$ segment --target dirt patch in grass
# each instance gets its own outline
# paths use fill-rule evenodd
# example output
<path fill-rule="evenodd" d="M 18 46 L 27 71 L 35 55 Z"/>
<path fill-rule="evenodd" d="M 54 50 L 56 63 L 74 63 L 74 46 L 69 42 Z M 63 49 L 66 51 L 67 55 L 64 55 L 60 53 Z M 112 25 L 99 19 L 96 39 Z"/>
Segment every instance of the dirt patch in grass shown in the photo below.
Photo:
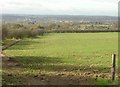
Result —
<path fill-rule="evenodd" d="M 88 73 L 90 72 L 81 73 L 80 75 L 70 74 L 62 73 L 46 74 L 40 74 L 34 75 L 24 74 L 24 75 L 20 73 L 19 69 L 23 69 L 22 65 L 21 65 L 16 61 L 12 58 L 10 58 L 6 56 L 6 57 L 4 56 L 2 60 L 3 64 L 2 62 L 3 67 L 3 71 L 5 70 L 10 71 L 18 70 L 18 72 L 17 73 L 3 72 L 3 81 L 3 85 L 9 85 L 7 84 L 16 85 L 95 85 L 95 83 L 99 77 L 104 78 L 109 77 L 109 75 L 105 74 L 107 75 L 103 74 L 100 74 L 96 75 L 98 74 Z"/>

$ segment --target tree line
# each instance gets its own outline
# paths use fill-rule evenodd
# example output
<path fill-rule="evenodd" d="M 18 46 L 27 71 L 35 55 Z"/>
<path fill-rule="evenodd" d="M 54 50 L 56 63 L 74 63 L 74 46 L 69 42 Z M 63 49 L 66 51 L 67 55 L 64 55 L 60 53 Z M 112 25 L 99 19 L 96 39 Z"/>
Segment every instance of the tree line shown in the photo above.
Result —
<path fill-rule="evenodd" d="M 92 25 L 94 24 L 85 25 L 87 24 L 71 23 L 55 23 L 45 24 L 44 26 L 39 24 L 40 23 L 31 24 L 13 23 L 2 23 L 2 38 L 3 40 L 7 39 L 16 38 L 14 39 L 19 39 L 26 38 L 35 37 L 39 35 L 43 35 L 45 33 L 77 33 L 92 32 L 117 32 L 119 31 L 115 29 L 117 29 L 117 24 L 110 24 L 108 25 L 104 24 L 100 25 L 102 24 L 98 24 Z"/>
<path fill-rule="evenodd" d="M 12 38 L 19 39 L 32 37 L 36 37 L 38 35 L 43 35 L 43 28 L 39 25 L 35 26 L 37 25 L 33 26 L 31 26 L 20 24 L 6 23 L 8 24 L 2 24 L 2 38 L 3 40 Z"/>

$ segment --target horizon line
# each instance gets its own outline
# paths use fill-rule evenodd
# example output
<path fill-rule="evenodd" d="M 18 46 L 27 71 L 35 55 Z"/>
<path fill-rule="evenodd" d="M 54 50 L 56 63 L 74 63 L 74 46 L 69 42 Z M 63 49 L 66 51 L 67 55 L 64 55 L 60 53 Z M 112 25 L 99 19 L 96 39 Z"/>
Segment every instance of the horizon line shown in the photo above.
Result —
<path fill-rule="evenodd" d="M 21 14 L 17 13 L 19 14 L 11 13 L 4 13 L 0 14 L 1 15 L 27 15 L 38 16 L 42 15 L 40 16 L 100 16 L 113 17 L 118 17 L 118 15 L 88 15 L 84 14 L 86 15 L 74 14 L 26 14 L 22 13 L 24 14 Z"/>

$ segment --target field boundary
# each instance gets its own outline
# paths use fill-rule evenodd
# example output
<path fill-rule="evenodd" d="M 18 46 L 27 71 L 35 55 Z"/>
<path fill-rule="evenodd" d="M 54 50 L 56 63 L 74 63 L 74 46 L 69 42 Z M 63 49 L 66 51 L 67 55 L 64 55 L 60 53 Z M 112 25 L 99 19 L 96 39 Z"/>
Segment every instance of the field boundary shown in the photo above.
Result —
<path fill-rule="evenodd" d="M 120 32 L 120 30 L 73 30 L 67 29 L 69 30 L 65 29 L 67 30 L 63 29 L 59 30 L 54 29 L 56 30 L 46 31 L 44 32 L 47 33 L 94 33 L 99 32 L 97 33 L 102 32 Z"/>
<path fill-rule="evenodd" d="M 17 41 L 13 41 L 7 44 L 2 46 L 2 50 L 4 50 L 11 46 L 12 46 L 19 42 L 21 40 L 15 40 Z"/>

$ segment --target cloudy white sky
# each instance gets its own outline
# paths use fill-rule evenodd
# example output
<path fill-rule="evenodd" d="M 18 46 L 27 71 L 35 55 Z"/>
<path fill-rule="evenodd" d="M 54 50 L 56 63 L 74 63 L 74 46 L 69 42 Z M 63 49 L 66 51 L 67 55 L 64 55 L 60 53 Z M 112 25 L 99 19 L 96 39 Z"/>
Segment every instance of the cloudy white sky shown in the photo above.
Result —
<path fill-rule="evenodd" d="M 43 14 L 50 15 L 104 15 L 113 16 L 117 16 L 118 12 L 118 1 L 120 0 L 0 0 L 0 6 L 2 6 L 2 13 L 17 14 L 36 14 L 45 15 Z"/>

